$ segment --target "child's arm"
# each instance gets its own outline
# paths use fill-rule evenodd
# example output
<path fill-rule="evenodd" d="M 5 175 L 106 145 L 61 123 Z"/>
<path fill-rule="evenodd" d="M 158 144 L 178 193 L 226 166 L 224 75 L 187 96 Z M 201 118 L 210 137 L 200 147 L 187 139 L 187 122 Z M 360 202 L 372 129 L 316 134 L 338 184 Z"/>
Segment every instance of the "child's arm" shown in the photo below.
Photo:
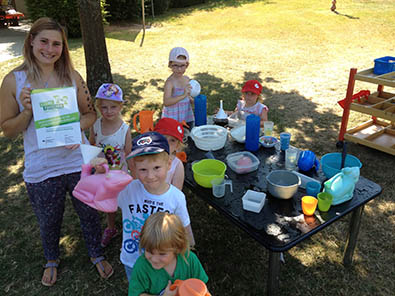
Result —
<path fill-rule="evenodd" d="M 267 121 L 268 119 L 268 109 L 266 108 L 264 108 L 261 113 L 260 116 L 260 125 L 262 126 L 264 125 L 264 121 Z"/>
<path fill-rule="evenodd" d="M 94 132 L 93 125 L 89 130 L 89 142 L 91 145 L 95 145 L 96 143 Z"/>
<path fill-rule="evenodd" d="M 190 241 L 190 246 L 193 247 L 195 246 L 195 242 L 191 226 L 190 224 L 185 227 L 185 228 L 188 235 L 189 243 Z"/>
<path fill-rule="evenodd" d="M 178 288 L 174 289 L 175 290 L 170 290 L 170 286 L 172 285 L 170 280 L 169 279 L 168 285 L 167 285 L 165 290 L 163 291 L 162 292 L 159 296 L 176 296 L 177 294 Z M 144 293 L 143 293 L 138 296 L 157 296 L 155 295 Z"/>
<path fill-rule="evenodd" d="M 125 137 L 125 142 L 124 149 L 125 157 L 131 153 L 132 145 L 132 141 L 130 128 L 129 126 Z"/>
<path fill-rule="evenodd" d="M 182 163 L 180 162 L 177 166 L 173 177 L 171 183 L 180 190 L 182 191 L 183 186 L 185 177 L 184 167 Z"/>
<path fill-rule="evenodd" d="M 172 90 L 174 86 L 172 82 L 169 80 L 168 79 L 165 83 L 164 90 L 164 94 L 163 98 L 164 102 L 164 106 L 170 106 L 175 104 L 187 97 L 190 96 L 191 86 L 188 84 L 184 89 L 184 93 L 181 95 L 174 97 L 172 97 Z"/>

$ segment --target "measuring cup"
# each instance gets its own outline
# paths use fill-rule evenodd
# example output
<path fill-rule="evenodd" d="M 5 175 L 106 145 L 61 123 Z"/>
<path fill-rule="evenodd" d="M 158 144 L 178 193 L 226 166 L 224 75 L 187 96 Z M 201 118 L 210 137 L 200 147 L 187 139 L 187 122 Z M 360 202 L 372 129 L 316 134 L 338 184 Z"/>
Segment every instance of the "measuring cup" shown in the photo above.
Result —
<path fill-rule="evenodd" d="M 216 178 L 218 179 L 214 179 L 211 181 L 212 187 L 212 192 L 215 197 L 220 198 L 224 196 L 225 194 L 225 187 L 226 185 L 230 185 L 230 189 L 232 193 L 233 192 L 232 181 L 230 180 L 226 180 L 222 178 Z"/>
<path fill-rule="evenodd" d="M 155 111 L 149 110 L 143 110 L 133 116 L 133 124 L 134 128 L 137 132 L 141 134 L 149 131 L 153 131 L 154 130 L 153 121 L 153 115 Z M 141 129 L 138 129 L 137 124 L 137 118 L 139 118 L 140 128 Z"/>

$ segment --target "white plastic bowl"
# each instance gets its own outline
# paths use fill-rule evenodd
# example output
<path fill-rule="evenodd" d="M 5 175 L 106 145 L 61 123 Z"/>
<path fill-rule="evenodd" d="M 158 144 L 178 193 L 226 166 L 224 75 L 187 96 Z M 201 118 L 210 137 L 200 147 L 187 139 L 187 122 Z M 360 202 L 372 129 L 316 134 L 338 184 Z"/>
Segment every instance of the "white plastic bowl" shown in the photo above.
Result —
<path fill-rule="evenodd" d="M 190 80 L 189 83 L 191 85 L 192 89 L 191 88 L 191 93 L 190 93 L 192 97 L 195 97 L 199 95 L 201 90 L 201 87 L 198 81 L 194 80 Z"/>
<path fill-rule="evenodd" d="M 201 125 L 203 126 L 194 127 L 190 134 L 191 137 L 195 143 L 196 147 L 202 150 L 207 151 L 214 150 L 212 151 L 218 150 L 223 148 L 226 142 L 227 136 L 227 129 L 221 126 L 215 125 Z"/>
<path fill-rule="evenodd" d="M 230 133 L 233 139 L 234 138 L 237 142 L 241 143 L 245 143 L 246 131 L 246 125 L 244 124 L 239 126 L 232 128 L 230 132 Z"/>

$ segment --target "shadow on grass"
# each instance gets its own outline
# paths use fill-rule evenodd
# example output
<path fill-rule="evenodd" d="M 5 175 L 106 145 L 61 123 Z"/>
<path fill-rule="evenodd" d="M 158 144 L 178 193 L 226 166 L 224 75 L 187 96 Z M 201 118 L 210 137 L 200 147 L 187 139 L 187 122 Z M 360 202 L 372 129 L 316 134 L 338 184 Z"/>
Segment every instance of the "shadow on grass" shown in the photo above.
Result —
<path fill-rule="evenodd" d="M 124 107 L 122 111 L 123 119 L 127 122 L 132 126 L 133 116 L 139 111 L 130 112 L 130 110 L 135 109 L 133 106 L 136 103 L 141 101 L 146 102 L 141 110 L 161 110 L 162 108 L 161 104 L 146 99 L 141 96 L 141 92 L 149 86 L 153 86 L 159 89 L 157 90 L 163 93 L 163 87 L 160 87 L 160 85 L 164 85 L 164 81 L 161 79 L 151 79 L 149 82 L 145 81 L 139 82 L 138 80 L 134 79 L 127 78 L 123 75 L 117 73 L 113 73 L 113 80 L 121 86 L 125 99 Z"/>
<path fill-rule="evenodd" d="M 335 11 L 332 12 L 336 14 L 337 14 L 337 15 L 346 17 L 350 19 L 359 19 L 359 17 L 355 17 L 350 15 L 344 14 L 341 13 L 335 10 Z"/>
<path fill-rule="evenodd" d="M 192 77 L 199 81 L 202 86 L 201 93 L 207 95 L 208 105 L 207 110 L 208 114 L 214 114 L 215 109 L 219 107 L 219 100 L 223 100 L 225 110 L 234 110 L 238 100 L 241 95 L 241 89 L 244 81 L 255 79 L 262 83 L 263 87 L 263 103 L 268 106 L 269 110 L 268 116 L 275 124 L 275 131 L 279 133 L 287 129 L 296 129 L 297 133 L 293 133 L 291 142 L 297 143 L 298 147 L 304 149 L 309 149 L 316 152 L 320 152 L 321 142 L 326 139 L 321 139 L 318 131 L 325 130 L 331 141 L 335 143 L 339 128 L 341 117 L 328 111 L 318 111 L 315 103 L 303 96 L 297 91 L 286 92 L 267 87 L 265 82 L 280 84 L 276 77 L 261 77 L 261 72 L 245 72 L 243 77 L 238 80 L 243 82 L 236 85 L 208 73 L 197 73 Z M 314 134 L 314 138 L 310 136 Z"/>

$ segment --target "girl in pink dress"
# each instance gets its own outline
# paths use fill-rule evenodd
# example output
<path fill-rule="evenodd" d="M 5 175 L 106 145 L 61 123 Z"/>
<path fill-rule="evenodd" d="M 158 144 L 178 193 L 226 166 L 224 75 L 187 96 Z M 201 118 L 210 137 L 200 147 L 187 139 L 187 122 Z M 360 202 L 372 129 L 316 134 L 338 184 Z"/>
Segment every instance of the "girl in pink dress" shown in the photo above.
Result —
<path fill-rule="evenodd" d="M 172 73 L 167 79 L 165 83 L 163 101 L 164 105 L 162 113 L 162 118 L 172 118 L 180 122 L 185 121 L 189 126 L 191 128 L 194 122 L 194 116 L 192 108 L 193 99 L 190 94 L 191 88 L 189 84 L 189 76 L 184 75 L 189 63 L 189 56 L 187 51 L 181 47 L 176 47 L 171 50 L 169 57 L 169 63 L 168 65 L 172 72 Z"/>

